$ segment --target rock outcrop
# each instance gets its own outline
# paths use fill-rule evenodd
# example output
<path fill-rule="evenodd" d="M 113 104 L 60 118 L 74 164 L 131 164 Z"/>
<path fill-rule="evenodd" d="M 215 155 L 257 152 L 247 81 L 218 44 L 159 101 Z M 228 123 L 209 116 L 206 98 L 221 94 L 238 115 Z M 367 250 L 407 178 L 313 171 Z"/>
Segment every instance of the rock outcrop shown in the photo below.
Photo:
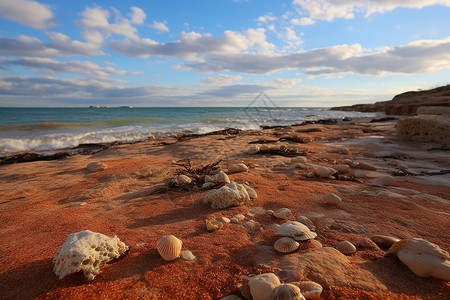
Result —
<path fill-rule="evenodd" d="M 358 104 L 350 106 L 336 107 L 330 109 L 333 110 L 350 111 L 371 112 L 378 112 L 376 111 L 384 112 L 388 115 L 412 115 L 416 113 L 418 108 L 424 106 L 433 106 L 450 107 L 450 85 L 445 86 L 423 91 L 410 91 L 397 95 L 390 101 L 377 102 L 373 104 Z"/>

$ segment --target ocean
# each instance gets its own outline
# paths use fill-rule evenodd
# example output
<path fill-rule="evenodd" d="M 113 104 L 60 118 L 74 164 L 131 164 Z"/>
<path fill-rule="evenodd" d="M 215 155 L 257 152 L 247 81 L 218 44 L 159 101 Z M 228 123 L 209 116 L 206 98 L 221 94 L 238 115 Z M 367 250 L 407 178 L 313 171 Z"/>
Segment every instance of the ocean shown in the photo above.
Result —
<path fill-rule="evenodd" d="M 311 121 L 323 119 L 332 119 L 341 120 L 345 118 L 371 117 L 371 114 L 355 112 L 332 111 L 326 108 L 258 107 L 174 107 L 170 108 L 118 107 L 88 107 L 84 108 L 0 108 L 0 157 L 25 152 L 38 152 L 72 148 L 80 144 L 97 143 L 107 143 L 116 141 L 125 142 L 144 140 L 150 135 L 159 136 L 172 135 L 178 132 L 189 131 L 195 133 L 204 133 L 227 128 L 252 129 L 259 129 L 261 125 L 269 126 L 298 124 L 304 121 Z"/>

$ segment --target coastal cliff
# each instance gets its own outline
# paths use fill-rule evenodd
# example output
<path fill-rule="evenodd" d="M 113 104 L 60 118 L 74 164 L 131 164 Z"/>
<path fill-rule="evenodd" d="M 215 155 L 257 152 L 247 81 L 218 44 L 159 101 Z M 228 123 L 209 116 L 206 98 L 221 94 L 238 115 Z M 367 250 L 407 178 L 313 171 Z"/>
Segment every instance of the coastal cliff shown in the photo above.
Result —
<path fill-rule="evenodd" d="M 376 111 L 384 112 L 388 115 L 411 115 L 416 114 L 418 108 L 422 106 L 450 106 L 450 85 L 447 85 L 428 90 L 420 91 L 409 91 L 395 96 L 392 100 L 373 103 L 374 104 L 358 104 L 350 106 L 334 107 L 330 110 L 350 111 L 371 112 L 378 112 Z"/>

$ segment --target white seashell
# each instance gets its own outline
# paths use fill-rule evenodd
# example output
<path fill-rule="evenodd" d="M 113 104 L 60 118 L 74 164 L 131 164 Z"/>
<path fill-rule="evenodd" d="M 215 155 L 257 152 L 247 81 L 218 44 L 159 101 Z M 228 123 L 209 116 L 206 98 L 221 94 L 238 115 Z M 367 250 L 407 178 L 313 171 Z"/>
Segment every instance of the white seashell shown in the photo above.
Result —
<path fill-rule="evenodd" d="M 257 198 L 257 194 L 255 190 L 253 188 L 249 188 L 248 190 L 247 188 L 247 192 L 250 198 L 253 199 Z"/>
<path fill-rule="evenodd" d="M 181 251 L 182 245 L 182 241 L 172 235 L 166 235 L 168 236 L 164 236 L 157 241 L 157 249 L 159 254 L 161 255 L 163 259 L 168 261 L 173 260 L 179 257 Z"/>
<path fill-rule="evenodd" d="M 371 182 L 372 187 L 373 186 L 388 186 L 393 184 L 395 180 L 394 179 L 393 177 L 389 175 L 386 175 L 384 176 L 379 177 L 375 179 Z"/>
<path fill-rule="evenodd" d="M 240 164 L 235 164 L 229 165 L 228 170 L 229 173 L 245 172 L 248 171 L 248 167 L 244 164 L 242 163 L 238 163 Z"/>
<path fill-rule="evenodd" d="M 192 182 L 192 179 L 189 177 L 185 175 L 178 175 L 173 178 L 173 182 L 174 182 L 179 185 L 186 184 L 188 184 Z"/>
<path fill-rule="evenodd" d="M 289 237 L 282 237 L 275 242 L 274 247 L 276 251 L 283 253 L 289 253 L 294 251 L 297 250 L 300 244 L 295 240 Z"/>
<path fill-rule="evenodd" d="M 322 166 L 317 168 L 314 171 L 314 173 L 318 176 L 322 178 L 327 178 L 338 172 L 335 169 L 327 167 Z"/>
<path fill-rule="evenodd" d="M 291 160 L 292 163 L 305 163 L 307 162 L 307 158 L 303 156 L 296 156 L 298 157 L 293 157 Z"/>
<path fill-rule="evenodd" d="M 295 221 L 289 221 L 279 226 L 276 233 L 274 234 L 281 236 L 286 236 L 291 237 L 298 241 L 313 239 L 318 235 L 314 232 L 310 231 L 308 227 L 305 225 L 299 222 Z"/>
<path fill-rule="evenodd" d="M 91 172 L 101 171 L 107 168 L 106 164 L 99 162 L 92 162 L 87 165 L 87 169 L 90 173 Z"/>
<path fill-rule="evenodd" d="M 340 251 L 341 253 L 349 255 L 354 253 L 356 252 L 356 248 L 351 242 L 347 241 L 341 241 L 336 244 L 336 249 Z"/>
<path fill-rule="evenodd" d="M 256 144 L 252 145 L 248 148 L 247 153 L 250 154 L 255 154 L 259 152 L 260 150 L 260 146 Z"/>
<path fill-rule="evenodd" d="M 303 296 L 299 287 L 293 284 L 288 283 L 286 284 L 282 284 L 278 286 L 275 288 L 271 297 L 271 300 L 285 299 L 288 300 L 305 300 L 305 297 Z"/>
<path fill-rule="evenodd" d="M 215 219 L 207 219 L 206 221 L 205 219 L 207 230 L 210 232 L 220 229 L 223 227 L 223 223 L 222 222 Z"/>
<path fill-rule="evenodd" d="M 195 256 L 191 251 L 187 250 L 184 250 L 186 251 L 182 251 L 180 255 L 181 258 L 188 261 L 191 261 L 197 258 Z"/>
<path fill-rule="evenodd" d="M 337 195 L 333 193 L 331 193 L 323 196 L 323 201 L 327 204 L 337 206 L 343 203 L 342 199 Z"/>
<path fill-rule="evenodd" d="M 230 223 L 231 222 L 229 218 L 222 216 L 220 219 L 221 222 L 224 223 Z"/>
<path fill-rule="evenodd" d="M 304 216 L 298 216 L 296 220 L 301 223 L 305 225 L 311 230 L 315 229 L 315 227 L 311 220 L 308 217 Z"/>
<path fill-rule="evenodd" d="M 248 283 L 250 290 L 251 295 L 254 300 L 270 300 L 273 292 L 275 288 L 281 284 L 279 278 L 273 273 L 265 273 L 263 274 L 257 275 L 249 279 Z"/>
<path fill-rule="evenodd" d="M 291 218 L 293 215 L 292 211 L 288 208 L 281 208 L 273 212 L 273 216 L 277 218 L 286 220 L 287 219 Z"/>
<path fill-rule="evenodd" d="M 301 281 L 303 282 L 293 283 L 293 284 L 297 285 L 300 289 L 303 296 L 308 300 L 316 300 L 320 299 L 320 294 L 322 293 L 323 289 L 321 285 L 315 282 L 309 281 Z"/>

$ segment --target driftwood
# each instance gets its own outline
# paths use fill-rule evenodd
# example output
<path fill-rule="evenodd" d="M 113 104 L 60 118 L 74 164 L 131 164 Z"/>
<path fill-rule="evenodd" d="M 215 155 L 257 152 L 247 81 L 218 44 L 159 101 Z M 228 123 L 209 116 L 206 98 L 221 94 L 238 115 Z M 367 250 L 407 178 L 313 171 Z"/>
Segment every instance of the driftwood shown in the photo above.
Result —
<path fill-rule="evenodd" d="M 177 135 L 176 137 L 178 141 L 183 141 L 195 138 L 197 138 L 212 135 L 236 135 L 241 133 L 242 131 L 241 129 L 231 128 L 225 128 L 227 129 L 215 131 L 202 134 L 188 133 L 182 133 Z"/>
<path fill-rule="evenodd" d="M 264 148 L 259 150 L 255 153 L 253 154 L 260 155 L 268 155 L 266 154 L 273 155 L 277 155 L 289 157 L 301 156 L 305 156 L 308 154 L 304 151 L 298 150 L 299 149 L 288 148 L 284 145 L 279 146 L 281 147 L 268 148 Z"/>
<path fill-rule="evenodd" d="M 0 158 L 0 165 L 6 164 L 21 163 L 25 162 L 42 161 L 48 161 L 62 159 L 70 156 L 73 154 L 70 152 L 60 152 L 50 155 L 42 155 L 34 153 L 24 153 L 6 157 L 2 158 Z"/>

